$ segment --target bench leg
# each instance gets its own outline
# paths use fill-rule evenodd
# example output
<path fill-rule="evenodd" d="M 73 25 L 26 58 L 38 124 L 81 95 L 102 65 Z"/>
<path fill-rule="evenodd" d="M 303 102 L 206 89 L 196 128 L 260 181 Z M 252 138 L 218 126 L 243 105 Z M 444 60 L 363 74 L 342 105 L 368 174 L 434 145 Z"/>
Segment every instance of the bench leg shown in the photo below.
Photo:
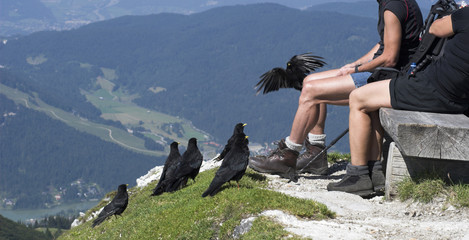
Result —
<path fill-rule="evenodd" d="M 392 196 L 396 195 L 397 191 L 397 183 L 401 181 L 405 178 L 410 176 L 405 162 L 403 157 L 398 148 L 396 147 L 394 141 L 389 144 L 388 158 L 387 156 L 386 173 L 385 194 L 386 200 L 391 200 Z"/>

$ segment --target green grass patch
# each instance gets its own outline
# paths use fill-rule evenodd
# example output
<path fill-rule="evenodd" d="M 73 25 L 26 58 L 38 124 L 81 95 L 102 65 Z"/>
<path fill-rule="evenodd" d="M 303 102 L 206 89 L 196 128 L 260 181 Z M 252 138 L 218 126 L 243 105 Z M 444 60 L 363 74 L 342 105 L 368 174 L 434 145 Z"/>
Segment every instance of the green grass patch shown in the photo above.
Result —
<path fill-rule="evenodd" d="M 427 174 L 413 179 L 407 178 L 400 182 L 397 186 L 398 195 L 400 200 L 403 201 L 410 199 L 420 202 L 427 203 L 431 202 L 436 197 L 444 197 L 448 203 L 458 207 L 469 207 L 469 184 L 452 184 L 445 182 L 442 178 L 437 176 L 434 174 Z"/>
<path fill-rule="evenodd" d="M 427 203 L 432 201 L 434 197 L 444 193 L 445 188 L 445 184 L 442 179 L 426 178 L 419 179 L 418 181 L 414 181 L 408 178 L 399 183 L 398 188 L 399 198 L 402 200 L 413 199 L 417 201 Z"/>
<path fill-rule="evenodd" d="M 458 184 L 456 185 L 452 185 L 451 187 L 450 202 L 454 205 L 461 207 L 469 207 L 469 185 L 465 184 Z"/>
<path fill-rule="evenodd" d="M 335 163 L 341 161 L 351 161 L 351 157 L 350 153 L 349 153 L 331 152 L 327 154 L 327 159 L 329 163 Z"/>
<path fill-rule="evenodd" d="M 220 192 L 213 197 L 202 198 L 201 194 L 206 190 L 214 176 L 216 169 L 200 173 L 195 182 L 190 181 L 187 187 L 174 193 L 165 193 L 159 196 L 149 197 L 156 182 L 142 189 L 134 188 L 130 189 L 131 195 L 128 207 L 121 217 L 109 219 L 95 228 L 91 228 L 91 221 L 75 228 L 66 233 L 61 239 L 203 239 L 231 239 L 235 228 L 242 219 L 252 216 L 256 216 L 265 210 L 278 209 L 302 218 L 318 220 L 332 218 L 336 216 L 324 205 L 311 200 L 299 199 L 280 193 L 264 189 L 267 184 L 267 180 L 264 176 L 249 170 L 239 183 L 239 190 L 235 182 L 224 184 Z M 272 239 L 267 236 L 287 236 L 282 227 L 262 217 L 253 226 L 250 232 L 242 239 Z M 102 202 L 94 209 L 98 209 L 107 203 Z"/>

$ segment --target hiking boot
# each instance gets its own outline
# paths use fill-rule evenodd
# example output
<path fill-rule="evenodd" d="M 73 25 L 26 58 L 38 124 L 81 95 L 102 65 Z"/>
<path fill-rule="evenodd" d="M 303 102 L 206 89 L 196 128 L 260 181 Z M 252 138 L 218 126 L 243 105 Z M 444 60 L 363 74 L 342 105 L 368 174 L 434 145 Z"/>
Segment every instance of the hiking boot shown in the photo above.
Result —
<path fill-rule="evenodd" d="M 318 156 L 321 151 L 325 149 L 325 146 L 312 144 L 306 140 L 305 145 L 306 151 L 299 156 L 297 160 L 296 168 L 299 173 L 309 173 L 321 175 L 327 175 L 328 169 L 327 155 L 327 151 L 325 151 Z"/>
<path fill-rule="evenodd" d="M 299 153 L 299 152 L 290 149 L 286 146 L 284 138 L 278 144 L 278 148 L 271 152 L 269 156 L 258 156 L 250 157 L 249 166 L 256 171 L 263 173 L 267 173 L 276 174 L 289 179 L 292 181 L 297 182 L 296 169 L 296 163 Z"/>
<path fill-rule="evenodd" d="M 346 171 L 346 174 L 342 180 L 336 183 L 330 183 L 326 186 L 328 191 L 340 191 L 358 195 L 362 197 L 368 196 L 373 193 L 373 185 L 368 172 L 368 166 L 355 166 L 348 163 Z"/>
<path fill-rule="evenodd" d="M 369 171 L 373 186 L 373 190 L 378 194 L 380 194 L 384 193 L 385 189 L 385 176 L 383 170 L 381 161 L 368 161 L 368 165 Z"/>

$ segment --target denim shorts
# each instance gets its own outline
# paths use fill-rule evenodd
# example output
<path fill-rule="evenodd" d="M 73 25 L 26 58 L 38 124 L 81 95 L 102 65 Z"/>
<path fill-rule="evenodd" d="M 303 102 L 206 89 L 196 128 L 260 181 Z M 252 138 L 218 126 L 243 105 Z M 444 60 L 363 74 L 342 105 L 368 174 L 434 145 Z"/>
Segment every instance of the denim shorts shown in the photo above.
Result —
<path fill-rule="evenodd" d="M 356 88 L 358 88 L 367 84 L 367 79 L 371 76 L 371 72 L 360 72 L 356 73 L 352 73 L 351 76 L 355 85 Z"/>

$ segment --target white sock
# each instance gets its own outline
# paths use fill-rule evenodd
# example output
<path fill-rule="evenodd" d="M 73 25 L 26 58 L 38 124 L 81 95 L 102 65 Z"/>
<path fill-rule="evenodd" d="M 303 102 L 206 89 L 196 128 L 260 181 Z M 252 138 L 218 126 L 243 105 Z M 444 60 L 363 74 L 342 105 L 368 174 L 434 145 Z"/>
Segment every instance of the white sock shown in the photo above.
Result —
<path fill-rule="evenodd" d="M 299 152 L 302 150 L 303 146 L 303 144 L 299 144 L 295 143 L 289 139 L 289 136 L 287 136 L 285 142 L 286 144 L 289 149 Z"/>
<path fill-rule="evenodd" d="M 325 146 L 325 144 L 326 134 L 316 134 L 308 133 L 308 138 L 307 138 L 309 142 L 310 143 L 314 145 L 320 145 Z"/>

